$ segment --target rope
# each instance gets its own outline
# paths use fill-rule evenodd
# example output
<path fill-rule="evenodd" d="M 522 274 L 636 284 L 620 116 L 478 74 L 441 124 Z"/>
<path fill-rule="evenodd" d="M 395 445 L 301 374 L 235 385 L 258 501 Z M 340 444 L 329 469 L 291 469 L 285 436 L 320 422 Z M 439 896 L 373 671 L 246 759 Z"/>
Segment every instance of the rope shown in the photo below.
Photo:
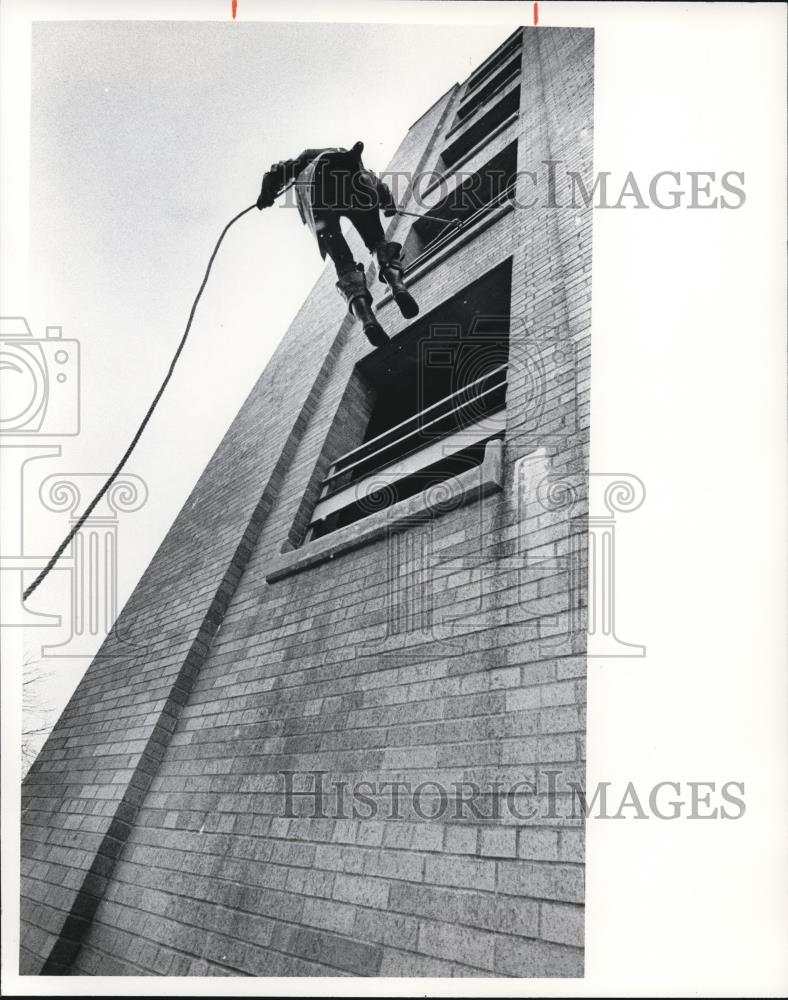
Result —
<path fill-rule="evenodd" d="M 203 279 L 193 303 L 184 332 L 171 362 L 167 373 L 130 444 L 116 467 L 79 519 L 60 545 L 45 567 L 23 594 L 25 600 L 33 593 L 56 564 L 65 550 L 123 469 L 144 431 L 162 395 L 172 376 L 174 369 L 188 337 L 197 307 L 207 283 L 213 263 L 224 238 L 230 228 L 246 214 L 257 207 L 252 204 L 232 218 L 226 225 L 219 236 L 209 260 Z"/>

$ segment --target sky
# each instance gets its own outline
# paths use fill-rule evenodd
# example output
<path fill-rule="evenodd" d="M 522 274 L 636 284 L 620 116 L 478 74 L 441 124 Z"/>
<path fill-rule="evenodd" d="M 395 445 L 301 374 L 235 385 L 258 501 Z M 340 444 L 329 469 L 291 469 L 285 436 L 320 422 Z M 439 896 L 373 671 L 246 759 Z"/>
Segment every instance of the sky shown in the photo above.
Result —
<path fill-rule="evenodd" d="M 180 337 L 215 240 L 228 219 L 256 200 L 263 171 L 274 161 L 296 155 L 304 148 L 365 142 L 365 163 L 383 171 L 410 125 L 454 83 L 462 81 L 517 25 L 440 25 L 127 21 L 36 21 L 32 34 L 30 169 L 30 324 L 37 338 L 50 325 L 63 326 L 63 337 L 79 339 L 81 355 L 81 433 L 61 440 L 62 454 L 46 472 L 107 473 L 125 450 L 162 379 Z M 249 214 L 234 227 L 222 247 L 174 377 L 126 469 L 146 482 L 149 498 L 140 510 L 122 516 L 119 526 L 118 603 L 122 606 L 323 267 L 313 239 L 293 207 Z M 28 534 L 40 552 L 52 552 L 67 528 L 66 519 L 28 506 Z M 60 708 L 87 665 L 87 659 L 60 662 L 48 685 L 54 708 Z M 67 574 L 53 574 L 30 602 L 31 608 L 62 613 L 68 606 Z M 37 628 L 29 633 L 33 646 L 54 634 Z"/>

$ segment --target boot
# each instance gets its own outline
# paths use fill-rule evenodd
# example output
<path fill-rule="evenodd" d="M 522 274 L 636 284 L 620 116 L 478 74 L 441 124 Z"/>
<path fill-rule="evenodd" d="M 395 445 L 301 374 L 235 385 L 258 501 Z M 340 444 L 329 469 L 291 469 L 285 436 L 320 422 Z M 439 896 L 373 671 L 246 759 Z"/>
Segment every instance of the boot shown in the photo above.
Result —
<path fill-rule="evenodd" d="M 401 244 L 394 242 L 387 242 L 379 245 L 376 249 L 378 264 L 379 279 L 388 285 L 397 304 L 403 316 L 409 320 L 419 314 L 419 307 L 415 300 L 409 292 L 402 281 L 403 265 L 401 258 Z"/>
<path fill-rule="evenodd" d="M 382 347 L 389 343 L 390 339 L 377 320 L 372 310 L 372 297 L 367 288 L 363 265 L 358 264 L 355 269 L 339 276 L 336 286 L 347 302 L 349 311 L 354 316 L 361 321 L 364 334 L 374 347 Z"/>

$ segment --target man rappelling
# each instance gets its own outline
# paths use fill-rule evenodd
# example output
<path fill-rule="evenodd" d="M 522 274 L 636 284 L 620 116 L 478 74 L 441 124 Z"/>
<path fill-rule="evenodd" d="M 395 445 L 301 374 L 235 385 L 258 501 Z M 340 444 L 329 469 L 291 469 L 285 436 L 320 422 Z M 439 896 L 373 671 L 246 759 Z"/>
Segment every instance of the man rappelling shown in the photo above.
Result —
<path fill-rule="evenodd" d="M 121 473 L 151 418 L 170 380 L 188 338 L 198 305 L 211 273 L 211 268 L 228 231 L 249 212 L 273 205 L 276 197 L 292 184 L 296 185 L 297 201 L 302 219 L 316 236 L 322 257 L 331 256 L 338 276 L 337 287 L 347 302 L 350 313 L 361 320 L 366 337 L 375 347 L 387 345 L 389 338 L 376 319 L 371 307 L 372 298 L 366 284 L 364 265 L 356 263 L 340 228 L 341 216 L 348 217 L 370 251 L 376 255 L 379 279 L 389 287 L 403 315 L 410 319 L 418 314 L 419 307 L 402 282 L 403 268 L 400 243 L 386 241 L 379 214 L 381 209 L 386 216 L 417 214 L 396 208 L 390 189 L 373 172 L 364 168 L 361 159 L 364 144 L 358 141 L 351 150 L 342 148 L 306 149 L 296 159 L 276 163 L 265 173 L 257 202 L 244 208 L 227 222 L 217 240 L 190 311 L 185 329 L 163 381 L 132 440 L 116 466 L 38 575 L 24 590 L 24 599 L 29 598 L 56 565 L 80 530 Z M 422 217 L 458 226 L 459 222 L 422 213 Z"/>
<path fill-rule="evenodd" d="M 402 281 L 403 266 L 400 243 L 386 241 L 379 214 L 381 210 L 387 218 L 397 212 L 391 191 L 386 184 L 362 163 L 363 142 L 358 142 L 349 150 L 342 148 L 306 149 L 297 158 L 276 163 L 264 174 L 257 209 L 273 206 L 276 197 L 292 184 L 296 187 L 297 203 L 302 220 L 315 235 L 322 257 L 330 256 L 338 277 L 337 287 L 347 303 L 350 313 L 362 322 L 364 334 L 375 347 L 384 346 L 390 340 L 372 311 L 372 297 L 366 283 L 364 265 L 356 262 L 340 227 L 340 221 L 343 216 L 349 219 L 370 252 L 376 256 L 379 280 L 388 285 L 403 316 L 409 319 L 418 314 L 420 308 Z"/>

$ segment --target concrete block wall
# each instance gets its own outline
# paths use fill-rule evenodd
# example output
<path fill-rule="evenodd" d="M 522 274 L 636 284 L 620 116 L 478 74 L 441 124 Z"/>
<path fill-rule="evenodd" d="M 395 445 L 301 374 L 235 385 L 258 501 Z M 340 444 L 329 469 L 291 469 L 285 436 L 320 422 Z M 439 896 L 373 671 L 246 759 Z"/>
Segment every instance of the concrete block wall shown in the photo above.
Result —
<path fill-rule="evenodd" d="M 214 456 L 32 769 L 24 789 L 22 971 L 87 974 L 420 975 L 581 975 L 583 966 L 583 829 L 565 789 L 567 780 L 584 781 L 584 524 L 590 313 L 590 212 L 537 208 L 512 211 L 413 284 L 424 314 L 499 262 L 512 258 L 512 335 L 503 492 L 269 585 L 265 572 L 304 516 L 304 494 L 321 462 L 356 363 L 369 349 L 356 327 L 345 318 L 327 269 Z M 520 170 L 543 170 L 543 159 L 560 159 L 587 178 L 591 167 L 593 33 L 574 29 L 524 30 L 520 116 L 508 138 L 518 137 Z M 406 794 L 400 818 L 389 814 L 390 796 L 372 793 L 375 816 L 315 815 L 309 772 L 320 771 L 327 790 L 336 782 L 478 783 L 488 810 L 496 781 L 505 788 L 559 769 L 564 785 L 555 795 L 539 787 L 539 814 L 529 820 L 461 815 L 426 819 Z M 390 166 L 397 171 L 432 168 L 462 92 L 454 87 L 413 126 Z M 393 611 L 413 594 L 431 609 L 407 629 Z M 387 304 L 380 315 L 392 334 L 406 325 Z M 390 235 L 402 240 L 409 224 L 396 220 Z M 286 798 L 284 772 L 293 772 L 293 797 Z M 434 787 L 419 803 L 441 804 Z"/>

